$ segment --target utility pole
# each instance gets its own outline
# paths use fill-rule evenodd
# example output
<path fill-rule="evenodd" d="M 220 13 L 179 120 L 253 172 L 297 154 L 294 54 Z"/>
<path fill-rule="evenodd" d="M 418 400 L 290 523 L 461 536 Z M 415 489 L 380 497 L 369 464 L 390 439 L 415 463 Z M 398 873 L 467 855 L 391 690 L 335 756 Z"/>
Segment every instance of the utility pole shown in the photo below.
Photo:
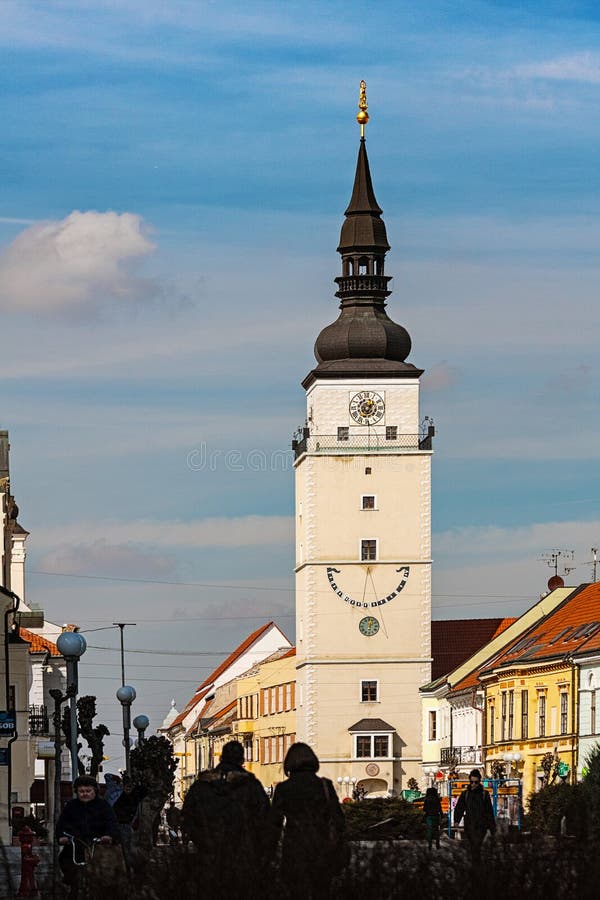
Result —
<path fill-rule="evenodd" d="M 121 669 L 121 687 L 125 686 L 125 677 L 124 654 L 124 628 L 129 625 L 130 626 L 134 626 L 138 623 L 126 622 L 114 622 L 113 625 L 119 627 L 120 631 L 120 647 Z"/>
<path fill-rule="evenodd" d="M 597 568 L 598 558 L 597 560 L 598 548 L 596 547 L 591 547 L 592 556 L 593 578 L 593 582 L 596 583 L 597 579 Z"/>

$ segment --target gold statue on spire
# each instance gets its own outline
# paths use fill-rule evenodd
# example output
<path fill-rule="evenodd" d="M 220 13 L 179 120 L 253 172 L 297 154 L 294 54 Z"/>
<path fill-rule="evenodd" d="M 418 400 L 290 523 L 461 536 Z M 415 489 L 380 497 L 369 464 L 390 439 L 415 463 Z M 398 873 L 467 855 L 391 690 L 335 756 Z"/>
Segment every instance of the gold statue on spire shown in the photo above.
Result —
<path fill-rule="evenodd" d="M 356 117 L 357 121 L 360 126 L 360 134 L 362 140 L 365 135 L 364 129 L 369 119 L 369 115 L 367 111 L 368 108 L 366 96 L 366 82 L 362 80 L 360 81 L 359 102 L 358 104 L 359 108 L 359 112 Z"/>

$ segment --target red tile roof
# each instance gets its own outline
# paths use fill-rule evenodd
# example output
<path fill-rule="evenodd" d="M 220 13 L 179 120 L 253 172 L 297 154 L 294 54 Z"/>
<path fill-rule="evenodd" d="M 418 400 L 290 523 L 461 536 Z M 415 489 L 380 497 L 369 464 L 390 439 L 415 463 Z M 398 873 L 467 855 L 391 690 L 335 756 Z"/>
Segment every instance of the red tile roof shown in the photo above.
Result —
<path fill-rule="evenodd" d="M 431 622 L 432 667 L 431 680 L 434 681 L 457 668 L 486 644 L 503 631 L 517 619 L 513 618 L 491 618 L 483 619 L 437 620 Z"/>
<path fill-rule="evenodd" d="M 486 671 L 500 667 L 508 667 L 535 662 L 566 659 L 564 657 L 575 657 L 594 652 L 600 652 L 600 582 L 581 586 L 567 597 L 557 608 L 544 619 L 512 642 L 501 655 L 486 665 Z"/>
<path fill-rule="evenodd" d="M 214 683 L 228 668 L 236 662 L 238 658 L 256 642 L 270 627 L 276 624 L 271 621 L 252 632 L 205 680 L 204 680 L 188 703 L 184 709 L 170 725 L 169 730 L 174 728 L 181 724 L 197 705 L 207 694 Z"/>
<path fill-rule="evenodd" d="M 55 643 L 46 638 L 23 627 L 19 627 L 19 636 L 25 641 L 30 644 L 29 653 L 47 652 L 54 657 L 60 657 L 61 655 L 57 648 Z"/>

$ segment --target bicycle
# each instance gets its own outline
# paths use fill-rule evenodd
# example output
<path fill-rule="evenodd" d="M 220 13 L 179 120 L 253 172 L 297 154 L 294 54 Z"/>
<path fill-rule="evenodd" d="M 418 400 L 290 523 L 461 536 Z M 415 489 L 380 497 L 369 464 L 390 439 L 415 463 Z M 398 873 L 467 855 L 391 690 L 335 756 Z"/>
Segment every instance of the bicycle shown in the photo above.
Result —
<path fill-rule="evenodd" d="M 70 900 L 90 900 L 94 895 L 104 891 L 109 886 L 114 886 L 118 884 L 119 878 L 125 876 L 125 865 L 121 847 L 113 844 L 105 844 L 102 838 L 93 838 L 90 844 L 75 836 L 65 832 L 64 836 L 69 840 L 63 846 L 71 846 L 71 860 L 73 867 L 72 872 L 67 872 L 71 865 L 67 866 L 65 883 L 70 885 Z M 102 847 L 102 853 L 96 852 Z M 106 850 L 110 851 L 107 855 Z"/>

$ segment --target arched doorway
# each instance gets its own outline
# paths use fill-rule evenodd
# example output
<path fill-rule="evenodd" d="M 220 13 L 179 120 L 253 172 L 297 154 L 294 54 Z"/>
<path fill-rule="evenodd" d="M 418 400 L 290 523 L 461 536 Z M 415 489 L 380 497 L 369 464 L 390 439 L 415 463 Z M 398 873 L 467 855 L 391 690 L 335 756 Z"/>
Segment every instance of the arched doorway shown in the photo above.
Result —
<path fill-rule="evenodd" d="M 358 782 L 357 788 L 365 790 L 365 796 L 370 798 L 377 797 L 387 797 L 388 793 L 388 784 L 384 779 L 378 778 L 372 778 L 370 779 L 364 779 Z"/>

